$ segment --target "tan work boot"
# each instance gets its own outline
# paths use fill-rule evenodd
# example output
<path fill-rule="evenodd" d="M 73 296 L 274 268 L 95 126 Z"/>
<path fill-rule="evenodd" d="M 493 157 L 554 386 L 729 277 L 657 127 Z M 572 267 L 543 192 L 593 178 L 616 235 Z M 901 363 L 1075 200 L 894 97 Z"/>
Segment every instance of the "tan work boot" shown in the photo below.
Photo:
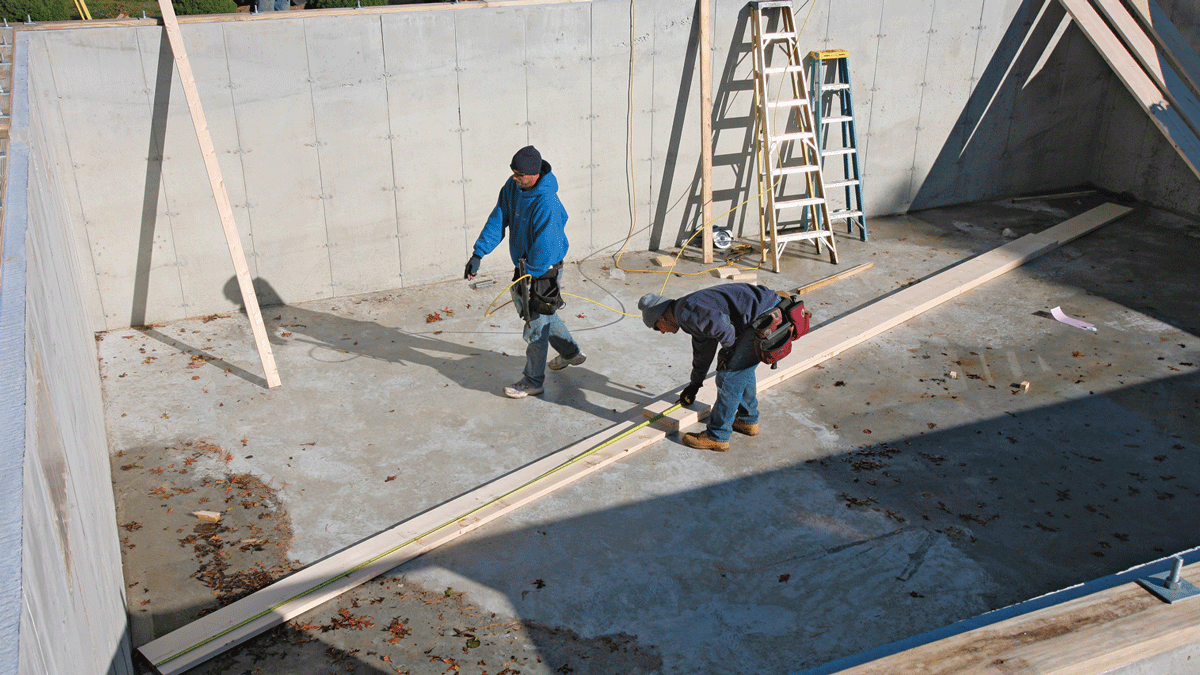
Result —
<path fill-rule="evenodd" d="M 737 421 L 735 421 L 732 426 L 732 430 L 739 433 L 749 436 L 757 436 L 759 433 L 759 424 L 755 423 L 748 423 Z"/>
<path fill-rule="evenodd" d="M 709 437 L 704 431 L 696 433 L 687 433 L 683 434 L 682 439 L 683 444 L 693 448 L 702 449 L 708 449 L 719 452 L 725 452 L 729 450 L 729 443 L 716 440 Z"/>

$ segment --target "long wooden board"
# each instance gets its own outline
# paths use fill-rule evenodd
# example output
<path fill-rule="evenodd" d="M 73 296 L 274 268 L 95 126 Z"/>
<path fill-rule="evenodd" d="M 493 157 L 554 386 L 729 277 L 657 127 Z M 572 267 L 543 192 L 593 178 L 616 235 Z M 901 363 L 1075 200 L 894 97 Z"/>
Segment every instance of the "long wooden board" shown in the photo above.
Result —
<path fill-rule="evenodd" d="M 867 270 L 873 267 L 873 262 L 868 262 L 823 278 L 800 287 L 795 290 L 794 294 L 799 295 L 804 294 L 841 280 Z"/>
<path fill-rule="evenodd" d="M 1154 83 L 1173 106 L 1195 134 L 1200 135 L 1200 102 L 1176 72 L 1174 66 L 1161 55 L 1156 44 L 1121 2 L 1121 0 L 1093 0 L 1104 14 Z"/>
<path fill-rule="evenodd" d="M 1168 605 L 1135 582 L 1118 586 L 906 650 L 897 654 L 839 671 L 838 675 L 1089 675 L 1103 673 L 1142 661 L 1200 640 L 1200 598 Z M 1183 579 L 1200 584 L 1200 562 L 1184 568 Z"/>
<path fill-rule="evenodd" d="M 261 590 L 139 648 L 140 652 L 164 675 L 178 673 L 330 599 L 402 563 L 473 530 L 606 465 L 665 438 L 667 432 L 682 420 L 685 425 L 698 421 L 716 399 L 712 375 L 698 397 L 698 410 L 674 411 L 652 426 L 643 426 L 639 414 L 317 562 Z M 963 263 L 816 330 L 795 343 L 793 354 L 784 361 L 792 364 L 774 371 L 764 366 L 759 370 L 759 390 L 765 389 L 926 310 L 1011 269 L 1037 255 L 1076 238 L 1130 212 L 1128 208 L 1107 203 L 1038 234 L 1029 235 Z M 673 394 L 647 407 L 662 406 L 660 412 L 670 411 Z"/>
<path fill-rule="evenodd" d="M 1200 57 L 1194 48 L 1167 17 L 1155 0 L 1126 0 L 1138 20 L 1154 40 L 1162 53 L 1166 55 L 1196 96 L 1200 98 Z"/>
<path fill-rule="evenodd" d="M 239 286 L 256 345 L 264 368 L 264 373 L 268 388 L 280 387 L 280 380 L 239 235 L 203 110 L 193 74 L 173 8 L 170 0 L 159 0 L 164 24 L 196 133 Z"/>
<path fill-rule="evenodd" d="M 1069 13 L 1166 138 L 1197 177 L 1200 177 L 1200 140 L 1142 69 L 1087 0 L 1060 0 Z"/>

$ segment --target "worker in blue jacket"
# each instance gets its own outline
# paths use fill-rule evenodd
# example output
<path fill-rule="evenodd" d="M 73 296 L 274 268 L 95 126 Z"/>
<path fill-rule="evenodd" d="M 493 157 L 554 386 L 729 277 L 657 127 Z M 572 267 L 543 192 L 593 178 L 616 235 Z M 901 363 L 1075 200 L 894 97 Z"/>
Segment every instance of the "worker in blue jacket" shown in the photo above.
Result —
<path fill-rule="evenodd" d="M 516 268 L 514 281 L 528 273 L 528 293 L 520 291 L 521 283 L 515 285 L 513 295 L 518 312 L 526 321 L 523 337 L 527 343 L 526 363 L 522 379 L 504 388 L 505 395 L 511 398 L 522 398 L 543 393 L 548 347 L 553 347 L 559 354 L 547 364 L 553 371 L 584 363 L 586 357 L 555 310 L 562 307 L 560 277 L 568 247 L 565 226 L 568 216 L 557 195 L 558 183 L 549 165 L 534 146 L 526 146 L 514 155 L 510 167 L 513 173 L 500 190 L 498 200 L 474 246 L 472 255 L 465 267 L 464 278 L 473 279 L 478 272 L 482 257 L 493 251 L 507 233 L 510 256 Z"/>
<path fill-rule="evenodd" d="M 651 293 L 644 295 L 638 303 L 645 325 L 662 333 L 675 333 L 682 330 L 692 337 L 693 360 L 689 385 L 682 390 L 679 402 L 688 405 L 693 404 L 716 354 L 717 358 L 716 383 L 718 394 L 704 431 L 684 434 L 681 442 L 693 448 L 728 451 L 732 430 L 752 437 L 759 434 L 756 371 L 759 360 L 753 345 L 753 331 L 748 328 L 754 320 L 777 306 L 783 297 L 765 286 L 733 283 L 708 288 L 674 299 Z"/>

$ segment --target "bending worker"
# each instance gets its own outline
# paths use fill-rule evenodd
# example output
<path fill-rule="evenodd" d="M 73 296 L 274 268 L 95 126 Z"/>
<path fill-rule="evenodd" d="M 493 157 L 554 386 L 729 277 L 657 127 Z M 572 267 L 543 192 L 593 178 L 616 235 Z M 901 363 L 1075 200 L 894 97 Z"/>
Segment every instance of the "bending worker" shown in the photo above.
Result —
<path fill-rule="evenodd" d="M 689 447 L 727 452 L 732 430 L 752 437 L 759 433 L 755 370 L 759 362 L 753 346 L 751 322 L 780 304 L 781 296 L 765 286 L 735 283 L 706 288 L 673 300 L 655 293 L 645 294 L 638 303 L 646 325 L 662 333 L 675 333 L 681 329 L 692 337 L 693 360 L 689 385 L 681 392 L 680 402 L 687 405 L 693 404 L 715 354 L 717 358 L 716 384 L 718 395 L 704 431 L 684 434 L 681 441 Z"/>
<path fill-rule="evenodd" d="M 568 216 L 557 195 L 558 184 L 550 166 L 533 146 L 526 146 L 514 155 L 510 167 L 513 173 L 500 190 L 498 200 L 474 246 L 472 255 L 465 267 L 464 278 L 473 279 L 479 270 L 481 259 L 493 250 L 508 233 L 510 257 L 517 268 L 514 281 L 527 273 L 531 278 L 528 292 L 514 293 L 518 312 L 526 321 L 523 336 L 527 344 L 525 368 L 521 380 L 504 388 L 505 395 L 511 398 L 522 398 L 543 393 L 548 346 L 552 346 L 559 354 L 548 364 L 552 370 L 560 370 L 570 365 L 580 365 L 587 359 L 556 312 L 562 305 L 559 278 L 568 248 L 565 226 Z"/>

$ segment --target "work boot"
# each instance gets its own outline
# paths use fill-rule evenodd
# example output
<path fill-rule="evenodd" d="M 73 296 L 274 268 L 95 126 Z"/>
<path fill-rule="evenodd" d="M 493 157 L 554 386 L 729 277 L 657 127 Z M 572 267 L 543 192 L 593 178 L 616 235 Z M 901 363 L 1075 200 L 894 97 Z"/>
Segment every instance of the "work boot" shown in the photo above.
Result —
<path fill-rule="evenodd" d="M 565 358 L 561 355 L 556 356 L 547 363 L 549 369 L 556 371 L 561 370 L 570 365 L 579 365 L 585 362 L 587 357 L 581 350 L 577 355 L 569 359 Z"/>
<path fill-rule="evenodd" d="M 739 433 L 749 436 L 756 436 L 759 432 L 759 424 L 755 423 L 748 423 L 739 421 L 735 421 L 732 426 L 732 430 Z"/>
<path fill-rule="evenodd" d="M 517 399 L 540 394 L 544 392 L 544 388 L 540 386 L 534 386 L 522 380 L 504 388 L 504 393 L 507 397 Z"/>
<path fill-rule="evenodd" d="M 693 448 L 702 449 L 708 449 L 719 452 L 725 452 L 729 450 L 729 443 L 713 439 L 708 436 L 706 432 L 698 432 L 696 433 L 687 433 L 683 434 L 682 439 L 683 444 Z"/>

